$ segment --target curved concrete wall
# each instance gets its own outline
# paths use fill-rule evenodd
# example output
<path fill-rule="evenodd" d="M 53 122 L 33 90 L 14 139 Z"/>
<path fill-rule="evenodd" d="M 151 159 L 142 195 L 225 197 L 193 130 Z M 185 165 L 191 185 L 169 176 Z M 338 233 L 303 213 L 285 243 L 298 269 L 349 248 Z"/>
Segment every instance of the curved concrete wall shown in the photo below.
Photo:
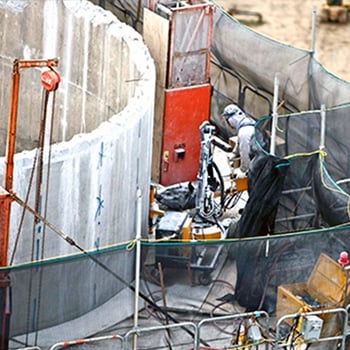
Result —
<path fill-rule="evenodd" d="M 135 239 L 138 188 L 141 190 L 142 219 L 142 233 L 147 234 L 155 84 L 155 71 L 154 64 L 139 34 L 130 27 L 120 22 L 111 14 L 87 1 L 55 0 L 11 2 L 0 0 L 0 102 L 0 125 L 7 125 L 7 121 L 12 67 L 14 59 L 42 59 L 59 58 L 58 70 L 62 80 L 55 96 L 50 98 L 47 126 L 46 135 L 53 134 L 53 141 L 46 140 L 42 181 L 36 184 L 36 174 L 33 170 L 41 116 L 42 92 L 39 69 L 26 69 L 22 71 L 17 126 L 17 136 L 13 190 L 24 202 L 28 196 L 28 205 L 34 208 L 36 198 L 35 189 L 40 187 L 40 214 L 65 235 L 69 236 L 83 249 L 92 250 Z M 91 262 L 77 260 L 74 271 L 66 262 L 57 260 L 45 270 L 45 276 L 37 280 L 37 272 L 26 270 L 25 266 L 10 273 L 12 289 L 13 306 L 10 331 L 12 335 L 25 334 L 28 330 L 27 320 L 37 319 L 40 315 L 35 306 L 41 298 L 40 318 L 36 323 L 42 329 L 74 319 L 96 308 L 124 289 L 126 284 L 105 275 Z M 26 262 L 77 253 L 77 249 L 71 246 L 60 236 L 40 221 L 36 223 L 30 212 L 22 216 L 23 208 L 13 201 L 12 208 L 8 260 L 15 265 Z M 112 260 L 114 273 L 121 276 L 129 283 L 133 280 L 134 250 L 125 254 L 119 254 L 121 262 Z M 0 130 L 0 151 L 4 156 L 6 128 Z M 132 313 L 131 300 L 120 300 Z M 2 178 L 4 158 L 1 158 L 0 173 Z M 53 100 L 55 108 L 52 114 Z"/>
<path fill-rule="evenodd" d="M 41 187 L 41 214 L 46 216 L 49 221 L 85 249 L 92 249 L 135 238 L 136 190 L 140 187 L 143 198 L 143 228 L 147 227 L 147 219 L 153 120 L 155 74 L 153 62 L 140 36 L 130 27 L 120 22 L 110 13 L 86 1 L 26 1 L 21 8 L 9 8 L 3 0 L 0 7 L 0 28 L 2 40 L 0 46 L 1 102 L 1 124 L 6 126 L 12 65 L 14 58 L 38 59 L 59 57 L 58 70 L 62 79 L 56 94 L 54 115 L 47 116 L 53 118 L 53 143 L 51 147 L 51 163 L 49 168 L 47 156 Z M 19 106 L 15 163 L 14 191 L 25 200 L 31 176 L 36 142 L 38 138 L 42 96 L 39 69 L 25 69 L 21 74 L 21 84 Z M 31 260 L 33 217 L 26 214 L 19 243 L 14 256 L 15 263 Z M 45 258 L 75 252 L 64 240 L 50 230 L 46 235 Z M 11 257 L 21 218 L 22 209 L 13 203 L 9 253 Z M 38 258 L 43 236 L 43 228 L 40 222 L 35 228 L 36 251 L 33 256 Z M 34 206 L 34 190 L 37 184 L 33 181 L 29 205 Z M 1 140 L 5 140 L 5 130 L 1 130 Z M 45 203 L 47 182 L 48 199 Z M 4 154 L 4 143 L 0 147 Z"/>

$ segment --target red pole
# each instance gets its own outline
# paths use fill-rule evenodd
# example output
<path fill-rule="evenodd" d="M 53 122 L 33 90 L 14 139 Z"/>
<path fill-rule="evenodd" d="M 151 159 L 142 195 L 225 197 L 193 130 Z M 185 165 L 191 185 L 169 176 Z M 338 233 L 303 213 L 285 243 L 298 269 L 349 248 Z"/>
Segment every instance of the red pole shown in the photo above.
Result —
<path fill-rule="evenodd" d="M 3 186 L 6 191 L 12 191 L 13 175 L 13 164 L 16 132 L 17 120 L 18 97 L 19 93 L 19 82 L 20 80 L 18 60 L 15 60 L 13 67 L 11 84 L 10 99 L 10 108 L 8 122 L 8 129 L 6 150 L 5 159 L 5 171 L 3 181 Z M 6 264 L 1 264 L 1 266 L 6 266 Z"/>
<path fill-rule="evenodd" d="M 16 59 L 13 64 L 10 97 L 10 108 L 8 120 L 7 142 L 6 146 L 5 163 L 5 167 L 2 188 L 0 185 L 0 333 L 0 350 L 8 350 L 10 324 L 11 304 L 10 279 L 7 270 L 1 268 L 7 267 L 7 260 L 8 244 L 10 221 L 10 213 L 12 200 L 11 195 L 13 191 L 13 179 L 14 161 L 17 118 L 18 103 L 20 79 L 20 68 L 47 67 L 52 67 L 58 65 L 58 59 L 42 60 L 22 60 Z M 57 87 L 59 80 L 59 76 L 53 77 L 58 80 L 54 87 Z"/>
<path fill-rule="evenodd" d="M 3 188 L 1 188 L 0 199 L 0 267 L 7 267 L 7 258 L 10 216 L 11 201 L 10 192 L 12 190 L 13 176 L 13 163 L 15 142 L 16 130 L 16 119 L 18 101 L 19 81 L 18 61 L 16 59 L 14 62 L 12 74 L 10 100 L 10 111 L 8 121 L 8 129 L 5 162 L 5 168 L 3 180 Z M 8 350 L 9 334 L 9 326 L 11 310 L 10 291 L 10 280 L 6 270 L 0 272 L 0 279 L 1 323 L 0 350 Z"/>

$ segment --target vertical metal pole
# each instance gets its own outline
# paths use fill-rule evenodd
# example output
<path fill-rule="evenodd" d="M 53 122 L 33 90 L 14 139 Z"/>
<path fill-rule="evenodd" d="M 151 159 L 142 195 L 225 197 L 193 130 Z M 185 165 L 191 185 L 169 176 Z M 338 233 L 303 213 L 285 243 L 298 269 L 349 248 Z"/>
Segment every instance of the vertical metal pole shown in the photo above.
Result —
<path fill-rule="evenodd" d="M 326 111 L 325 106 L 323 103 L 321 106 L 321 120 L 320 137 L 320 144 L 319 148 L 320 150 L 324 150 L 325 148 L 325 141 L 326 123 Z"/>
<path fill-rule="evenodd" d="M 316 6 L 314 6 L 312 10 L 312 18 L 311 39 L 311 45 L 309 53 L 310 58 L 309 56 L 308 75 L 308 100 L 309 98 L 308 105 L 308 109 L 312 109 L 314 104 L 313 97 L 313 82 L 312 75 L 313 73 L 312 68 L 312 64 L 315 52 L 315 46 L 316 26 L 316 14 L 317 16 Z"/>
<path fill-rule="evenodd" d="M 274 88 L 273 105 L 272 118 L 271 133 L 270 150 L 270 154 L 274 156 L 275 155 L 276 141 L 276 132 L 278 121 L 278 113 L 277 109 L 278 103 L 279 83 L 280 79 L 279 73 L 275 73 L 274 84 Z M 266 258 L 269 254 L 269 239 L 268 238 L 266 242 L 265 253 Z"/>
<path fill-rule="evenodd" d="M 8 120 L 8 131 L 6 148 L 5 163 L 5 172 L 3 180 L 3 187 L 8 191 L 12 190 L 13 178 L 13 164 L 15 149 L 15 143 L 17 120 L 17 111 L 18 105 L 19 85 L 20 81 L 19 66 L 19 61 L 15 59 L 13 67 L 11 84 L 10 97 L 10 108 Z"/>
<path fill-rule="evenodd" d="M 275 156 L 275 152 L 276 140 L 275 142 L 276 137 L 276 133 L 278 117 L 277 107 L 278 103 L 279 80 L 279 73 L 276 73 L 274 81 L 274 87 L 273 106 L 272 119 L 271 134 L 270 153 Z"/>
<path fill-rule="evenodd" d="M 141 242 L 142 208 L 142 196 L 141 191 L 138 187 L 137 192 L 137 202 L 136 225 L 136 252 L 135 275 L 135 288 L 134 311 L 134 328 L 136 329 L 138 326 L 138 313 L 139 291 L 140 273 L 141 251 Z M 137 348 L 137 334 L 135 332 L 133 342 L 133 349 L 136 350 Z"/>
<path fill-rule="evenodd" d="M 317 11 L 316 6 L 313 6 L 312 11 L 312 19 L 311 36 L 311 41 L 310 54 L 313 55 L 314 55 L 315 51 L 315 46 L 316 28 L 316 23 Z"/>
<path fill-rule="evenodd" d="M 15 145 L 17 119 L 17 115 L 19 88 L 19 82 L 20 78 L 18 66 L 18 60 L 15 60 L 13 66 L 10 94 L 10 109 L 8 119 L 8 126 L 4 173 L 3 182 L 3 188 L 1 188 L 0 201 L 0 259 L 0 267 L 7 267 L 8 240 L 9 234 L 11 204 L 12 200 L 9 193 L 12 191 Z M 7 271 L 0 272 L 0 296 L 1 302 L 0 309 L 0 350 L 7 350 L 9 345 L 9 328 L 11 311 L 10 288 L 10 281 Z"/>

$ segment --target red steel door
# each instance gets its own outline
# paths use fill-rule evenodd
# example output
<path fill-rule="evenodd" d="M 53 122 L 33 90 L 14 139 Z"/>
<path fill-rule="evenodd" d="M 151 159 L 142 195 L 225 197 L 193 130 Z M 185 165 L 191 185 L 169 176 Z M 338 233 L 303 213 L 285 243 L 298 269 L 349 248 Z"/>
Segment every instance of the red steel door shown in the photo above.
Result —
<path fill-rule="evenodd" d="M 200 138 L 199 127 L 203 121 L 209 120 L 210 112 L 210 108 L 211 88 L 210 84 L 203 84 L 194 86 L 169 89 L 165 89 L 165 101 L 163 123 L 162 157 L 160 173 L 160 184 L 167 186 L 177 183 L 196 180 L 199 165 L 200 147 Z"/>

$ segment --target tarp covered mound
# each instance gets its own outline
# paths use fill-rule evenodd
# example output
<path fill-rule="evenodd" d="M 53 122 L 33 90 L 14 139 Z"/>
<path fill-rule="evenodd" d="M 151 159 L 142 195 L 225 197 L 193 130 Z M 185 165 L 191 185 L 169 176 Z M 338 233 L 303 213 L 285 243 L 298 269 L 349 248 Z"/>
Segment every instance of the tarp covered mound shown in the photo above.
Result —
<path fill-rule="evenodd" d="M 272 289 L 268 293 L 268 287 L 260 288 L 269 284 L 268 278 L 272 273 L 272 264 L 276 281 L 280 272 L 285 284 L 308 280 L 306 274 L 299 275 L 285 273 L 292 266 L 305 265 L 305 258 L 309 264 L 322 252 L 335 256 L 348 247 L 350 242 L 348 235 L 342 235 L 340 239 L 334 240 L 331 234 L 325 235 L 319 240 L 317 235 L 313 236 L 315 243 L 311 253 L 305 254 L 305 237 L 292 238 L 288 243 L 279 241 L 259 240 L 255 244 L 243 242 L 245 238 L 258 237 L 275 237 L 319 230 L 349 224 L 349 197 L 346 186 L 350 174 L 349 167 L 349 142 L 346 136 L 348 125 L 346 121 L 350 111 L 348 104 L 325 112 L 325 139 L 322 135 L 321 120 L 321 111 L 312 111 L 305 113 L 279 116 L 278 123 L 275 153 L 271 154 L 257 138 L 252 142 L 252 159 L 249 171 L 249 198 L 239 221 L 230 227 L 230 237 L 242 238 L 241 249 L 246 254 L 236 254 L 238 277 L 236 288 L 236 296 L 241 305 L 254 309 L 258 307 L 272 310 L 275 306 L 277 285 L 271 285 Z M 268 135 L 271 127 L 271 117 L 260 119 L 256 126 L 256 134 Z M 267 139 L 265 145 L 275 141 Z"/>

